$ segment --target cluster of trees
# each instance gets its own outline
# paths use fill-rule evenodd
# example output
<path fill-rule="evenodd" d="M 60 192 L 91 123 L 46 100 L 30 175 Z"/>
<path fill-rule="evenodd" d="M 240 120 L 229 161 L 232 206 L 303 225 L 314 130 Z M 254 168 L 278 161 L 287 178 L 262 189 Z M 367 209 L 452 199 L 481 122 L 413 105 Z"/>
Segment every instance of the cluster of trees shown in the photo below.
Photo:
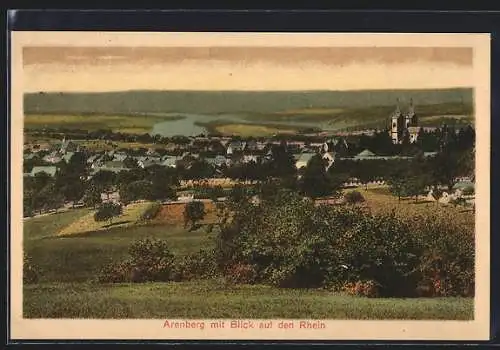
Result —
<path fill-rule="evenodd" d="M 360 208 L 352 206 L 316 206 L 293 191 L 281 190 L 256 206 L 247 196 L 231 198 L 220 205 L 228 210 L 221 210 L 215 237 L 215 247 L 181 258 L 171 255 L 166 241 L 137 241 L 130 248 L 131 261 L 119 262 L 105 268 L 100 275 L 101 282 L 131 282 L 185 280 L 220 277 L 231 283 L 266 284 L 284 288 L 325 288 L 341 290 L 351 285 L 371 285 L 374 290 L 369 296 L 396 297 L 435 296 L 474 296 L 474 236 L 471 227 L 455 224 L 450 218 L 437 215 L 420 215 L 416 217 L 400 217 L 396 213 L 368 215 Z M 186 221 L 193 224 L 203 216 L 204 209 L 201 202 L 192 202 L 185 210 Z"/>
<path fill-rule="evenodd" d="M 77 201 L 81 199 L 85 191 L 86 187 L 85 179 L 87 174 L 86 161 L 86 157 L 84 153 L 75 153 L 68 163 L 60 163 L 58 172 L 52 177 L 44 172 L 36 174 L 34 177 L 28 177 L 24 179 L 23 193 L 24 211 L 25 215 L 30 215 L 37 211 L 40 212 L 59 208 L 67 201 Z"/>

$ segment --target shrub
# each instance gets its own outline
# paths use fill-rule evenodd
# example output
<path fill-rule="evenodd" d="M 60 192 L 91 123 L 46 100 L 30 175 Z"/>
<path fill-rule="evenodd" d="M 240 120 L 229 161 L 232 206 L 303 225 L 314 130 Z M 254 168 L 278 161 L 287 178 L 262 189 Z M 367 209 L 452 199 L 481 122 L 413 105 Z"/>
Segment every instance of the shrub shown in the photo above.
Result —
<path fill-rule="evenodd" d="M 350 295 L 360 296 L 367 297 L 371 298 L 379 296 L 379 289 L 380 287 L 378 283 L 372 280 L 367 281 L 363 281 L 349 282 L 345 283 L 342 289 L 345 292 Z"/>
<path fill-rule="evenodd" d="M 175 270 L 174 257 L 171 253 L 166 242 L 161 240 L 144 239 L 133 242 L 129 248 L 129 259 L 123 262 L 106 266 L 102 269 L 97 281 L 109 283 L 115 283 L 128 281 L 133 282 L 162 281 L 171 281 Z"/>
<path fill-rule="evenodd" d="M 183 257 L 177 262 L 173 279 L 178 281 L 185 280 L 211 278 L 215 277 L 219 275 L 214 253 L 214 250 L 201 250 L 196 253 L 188 255 Z"/>
<path fill-rule="evenodd" d="M 466 227 L 457 224 L 453 224 L 452 217 L 441 214 L 439 218 L 438 215 L 415 218 L 415 231 L 421 240 L 422 251 L 419 264 L 420 282 L 420 288 L 427 289 L 433 296 L 473 296 L 475 281 L 475 250 L 474 233 Z"/>
<path fill-rule="evenodd" d="M 161 204 L 159 203 L 152 203 L 147 207 L 141 215 L 140 219 L 142 220 L 140 221 L 146 221 L 153 220 L 159 213 L 161 209 Z"/>
<path fill-rule="evenodd" d="M 247 264 L 238 263 L 231 266 L 226 270 L 225 277 L 228 282 L 235 284 L 251 284 L 256 282 L 257 278 L 257 272 L 254 266 Z"/>
<path fill-rule="evenodd" d="M 23 259 L 23 283 L 26 284 L 30 284 L 37 283 L 39 279 L 40 272 L 38 267 L 33 264 L 30 256 L 26 254 L 24 254 Z"/>
<path fill-rule="evenodd" d="M 416 273 L 419 263 L 419 256 L 420 250 L 415 237 L 412 233 L 410 225 L 391 213 L 374 216 L 366 216 L 361 220 L 351 230 L 346 230 L 338 245 L 340 258 L 349 267 L 348 274 L 348 282 L 372 280 L 379 285 L 380 296 L 408 296 L 414 294 L 418 277 Z"/>
<path fill-rule="evenodd" d="M 355 206 L 317 206 L 292 192 L 280 192 L 274 197 L 255 206 L 245 202 L 233 207 L 231 218 L 222 224 L 216 238 L 215 256 L 218 267 L 229 281 L 246 281 L 243 283 L 261 283 L 283 287 L 305 288 L 318 287 L 356 287 L 357 295 L 391 297 L 407 297 L 425 294 L 435 296 L 474 295 L 474 235 L 469 226 L 454 224 L 454 219 L 441 214 L 401 217 L 394 212 L 372 215 Z"/>
<path fill-rule="evenodd" d="M 344 197 L 344 201 L 349 204 L 353 204 L 360 203 L 365 201 L 365 199 L 362 194 L 358 191 L 351 191 L 347 193 L 346 193 Z"/>
<path fill-rule="evenodd" d="M 130 261 L 123 261 L 125 262 L 115 263 L 109 264 L 103 267 L 98 274 L 97 281 L 101 283 L 115 283 L 130 282 L 133 280 L 132 271 L 132 265 Z"/>
<path fill-rule="evenodd" d="M 340 278 L 340 263 L 337 258 L 338 254 L 336 243 L 339 232 L 357 220 L 356 215 L 346 215 L 345 210 L 341 208 L 335 210 L 329 207 L 315 208 L 312 201 L 304 201 L 302 197 L 290 192 L 281 192 L 272 200 L 263 202 L 260 206 L 244 205 L 238 209 L 230 224 L 220 230 L 217 248 L 219 262 L 222 270 L 226 271 L 233 266 L 239 264 L 254 266 L 257 273 L 257 281 L 283 287 L 316 287 Z"/>

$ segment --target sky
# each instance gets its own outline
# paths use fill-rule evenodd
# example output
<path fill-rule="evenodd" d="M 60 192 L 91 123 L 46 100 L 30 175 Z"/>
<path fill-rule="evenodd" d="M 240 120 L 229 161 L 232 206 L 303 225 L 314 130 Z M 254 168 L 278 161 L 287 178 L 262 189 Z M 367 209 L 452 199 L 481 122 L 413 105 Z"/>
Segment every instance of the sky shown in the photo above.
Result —
<path fill-rule="evenodd" d="M 420 89 L 470 87 L 474 85 L 472 48 L 434 47 L 73 47 L 41 47 L 29 46 L 23 48 L 24 92 L 99 92 L 133 90 L 293 90 L 350 90 L 373 89 Z"/>

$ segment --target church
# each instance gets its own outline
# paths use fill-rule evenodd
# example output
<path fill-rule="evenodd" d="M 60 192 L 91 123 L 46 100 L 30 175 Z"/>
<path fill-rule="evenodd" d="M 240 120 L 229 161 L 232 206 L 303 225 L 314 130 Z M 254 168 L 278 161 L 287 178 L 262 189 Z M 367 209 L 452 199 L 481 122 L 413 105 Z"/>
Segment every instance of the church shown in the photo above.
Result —
<path fill-rule="evenodd" d="M 412 143 L 416 142 L 420 128 L 418 125 L 418 119 L 414 108 L 413 101 L 411 100 L 406 114 L 402 112 L 399 106 L 399 100 L 396 108 L 391 117 L 391 126 L 389 132 L 393 143 L 398 144 L 402 143 L 406 136 L 408 139 L 411 144 Z"/>

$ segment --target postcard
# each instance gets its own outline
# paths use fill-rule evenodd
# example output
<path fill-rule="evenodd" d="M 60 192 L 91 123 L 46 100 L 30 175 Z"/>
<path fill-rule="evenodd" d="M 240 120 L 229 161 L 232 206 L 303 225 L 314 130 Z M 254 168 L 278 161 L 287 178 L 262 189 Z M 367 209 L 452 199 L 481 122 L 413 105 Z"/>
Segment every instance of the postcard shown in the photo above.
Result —
<path fill-rule="evenodd" d="M 11 158 L 10 307 L 12 339 L 289 340 L 484 340 L 489 338 L 490 42 L 489 34 L 258 33 L 39 32 L 11 32 Z"/>

